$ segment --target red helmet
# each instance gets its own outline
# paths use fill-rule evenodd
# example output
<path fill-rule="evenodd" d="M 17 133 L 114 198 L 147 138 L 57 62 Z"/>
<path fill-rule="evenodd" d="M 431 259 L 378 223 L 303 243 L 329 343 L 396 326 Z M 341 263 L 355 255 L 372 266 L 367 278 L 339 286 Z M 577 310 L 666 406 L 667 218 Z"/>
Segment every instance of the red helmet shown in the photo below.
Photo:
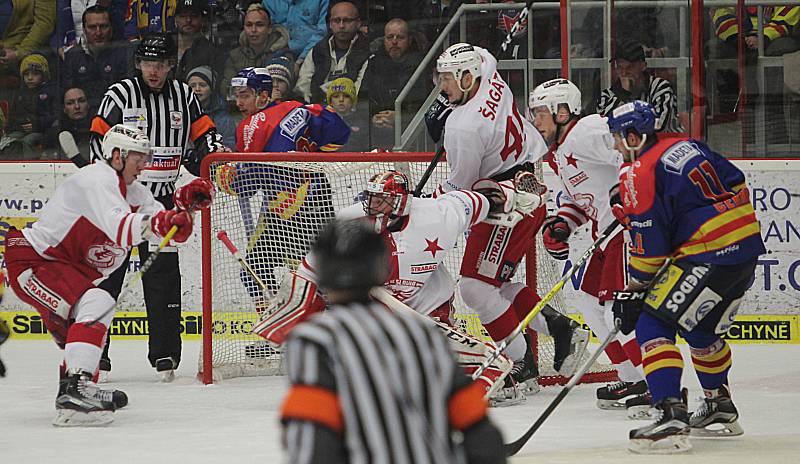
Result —
<path fill-rule="evenodd" d="M 387 170 L 370 178 L 364 192 L 363 206 L 365 213 L 371 216 L 378 216 L 383 215 L 391 220 L 409 214 L 412 197 L 408 178 L 404 173 L 393 170 Z"/>

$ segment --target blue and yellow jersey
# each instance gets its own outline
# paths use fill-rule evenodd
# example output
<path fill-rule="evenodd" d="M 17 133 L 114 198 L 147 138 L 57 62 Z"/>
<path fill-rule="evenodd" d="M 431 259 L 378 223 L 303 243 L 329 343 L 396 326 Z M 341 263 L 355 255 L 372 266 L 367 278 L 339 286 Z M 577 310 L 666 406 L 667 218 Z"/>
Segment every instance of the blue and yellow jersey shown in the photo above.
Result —
<path fill-rule="evenodd" d="M 667 258 L 702 263 L 729 265 L 741 263 L 766 252 L 743 173 L 729 161 L 699 141 L 683 138 L 670 138 L 661 140 L 641 154 L 630 170 L 622 174 L 620 186 L 626 214 L 630 220 L 631 247 L 629 265 L 629 273 L 632 278 L 644 282 L 650 281 Z"/>

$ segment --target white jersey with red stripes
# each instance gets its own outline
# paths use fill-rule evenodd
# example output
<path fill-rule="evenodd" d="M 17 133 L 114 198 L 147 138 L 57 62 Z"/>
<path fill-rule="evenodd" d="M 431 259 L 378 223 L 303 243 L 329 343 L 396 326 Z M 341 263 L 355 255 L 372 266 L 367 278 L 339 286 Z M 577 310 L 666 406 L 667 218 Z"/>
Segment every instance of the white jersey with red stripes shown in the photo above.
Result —
<path fill-rule="evenodd" d="M 591 221 L 594 232 L 605 229 L 614 219 L 609 202 L 609 190 L 619 182 L 619 173 L 623 160 L 622 155 L 613 148 L 614 141 L 606 122 L 606 118 L 596 115 L 589 115 L 578 120 L 568 131 L 554 153 L 554 159 L 557 165 L 562 187 L 562 195 L 560 199 L 560 207 L 557 214 L 567 220 L 573 230 L 580 225 Z"/>
<path fill-rule="evenodd" d="M 46 259 L 72 263 L 96 284 L 103 280 L 122 264 L 130 247 L 142 242 L 143 220 L 164 208 L 154 198 L 151 191 L 137 181 L 128 186 L 112 167 L 105 162 L 99 161 L 82 169 L 67 178 L 57 188 L 52 197 L 42 210 L 37 222 L 22 231 L 27 240 L 39 255 Z"/>
<path fill-rule="evenodd" d="M 497 71 L 497 61 L 486 49 L 475 47 L 482 58 L 481 77 L 477 93 L 463 105 L 455 106 L 445 123 L 444 144 L 451 173 L 448 179 L 436 190 L 440 193 L 458 189 L 469 189 L 477 179 L 494 177 L 524 163 L 536 161 L 547 153 L 547 147 L 541 136 L 527 119 L 519 112 L 510 88 Z"/>
<path fill-rule="evenodd" d="M 393 296 L 422 314 L 428 314 L 453 297 L 455 284 L 451 275 L 442 264 L 446 254 L 454 248 L 459 237 L 474 224 L 483 221 L 489 212 L 489 201 L 482 195 L 472 192 L 458 190 L 432 198 L 414 198 L 408 215 L 400 230 L 387 234 L 391 253 L 389 277 L 385 286 Z M 360 203 L 342 209 L 336 216 L 342 219 L 353 219 L 367 216 Z M 303 262 L 297 272 L 305 278 L 316 282 L 317 278 L 313 271 L 315 259 L 312 253 Z"/>

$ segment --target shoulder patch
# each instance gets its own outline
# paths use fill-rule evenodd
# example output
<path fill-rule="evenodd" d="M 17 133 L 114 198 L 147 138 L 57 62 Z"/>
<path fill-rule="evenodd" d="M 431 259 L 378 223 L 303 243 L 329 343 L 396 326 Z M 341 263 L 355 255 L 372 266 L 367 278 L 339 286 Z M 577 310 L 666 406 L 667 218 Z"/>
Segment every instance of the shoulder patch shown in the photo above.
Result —
<path fill-rule="evenodd" d="M 702 156 L 702 154 L 694 144 L 688 141 L 681 141 L 671 147 L 662 154 L 661 159 L 667 172 L 680 175 L 684 166 L 693 158 L 696 156 Z"/>
<path fill-rule="evenodd" d="M 304 108 L 295 108 L 282 119 L 279 126 L 281 130 L 281 134 L 292 140 L 294 140 L 300 131 L 305 127 L 308 116 L 308 111 Z"/>

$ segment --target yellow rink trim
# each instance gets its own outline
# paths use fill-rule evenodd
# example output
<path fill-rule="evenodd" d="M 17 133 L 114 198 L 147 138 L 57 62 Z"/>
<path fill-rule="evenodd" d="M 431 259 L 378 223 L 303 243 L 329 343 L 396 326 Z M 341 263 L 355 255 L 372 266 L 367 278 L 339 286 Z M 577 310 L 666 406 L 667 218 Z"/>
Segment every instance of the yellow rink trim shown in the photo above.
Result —
<path fill-rule="evenodd" d="M 731 329 L 724 337 L 729 343 L 771 344 L 800 344 L 800 315 L 739 315 Z M 244 311 L 219 312 L 215 315 L 214 328 L 216 339 L 261 340 L 249 332 L 258 318 L 256 314 Z M 43 326 L 40 316 L 35 311 L 0 311 L 0 318 L 7 322 L 11 331 L 11 337 L 15 339 L 49 339 L 50 337 Z M 146 313 L 142 311 L 127 312 L 122 310 L 116 316 L 111 327 L 111 333 L 114 338 L 147 340 L 148 331 Z M 200 311 L 183 311 L 181 321 L 181 335 L 183 340 L 200 340 L 202 331 L 202 319 Z M 472 334 L 478 333 L 482 328 L 475 314 L 460 313 L 455 315 L 456 321 L 463 321 Z M 581 315 L 571 315 L 571 317 L 582 324 L 588 329 Z M 594 342 L 598 340 L 593 336 Z"/>

